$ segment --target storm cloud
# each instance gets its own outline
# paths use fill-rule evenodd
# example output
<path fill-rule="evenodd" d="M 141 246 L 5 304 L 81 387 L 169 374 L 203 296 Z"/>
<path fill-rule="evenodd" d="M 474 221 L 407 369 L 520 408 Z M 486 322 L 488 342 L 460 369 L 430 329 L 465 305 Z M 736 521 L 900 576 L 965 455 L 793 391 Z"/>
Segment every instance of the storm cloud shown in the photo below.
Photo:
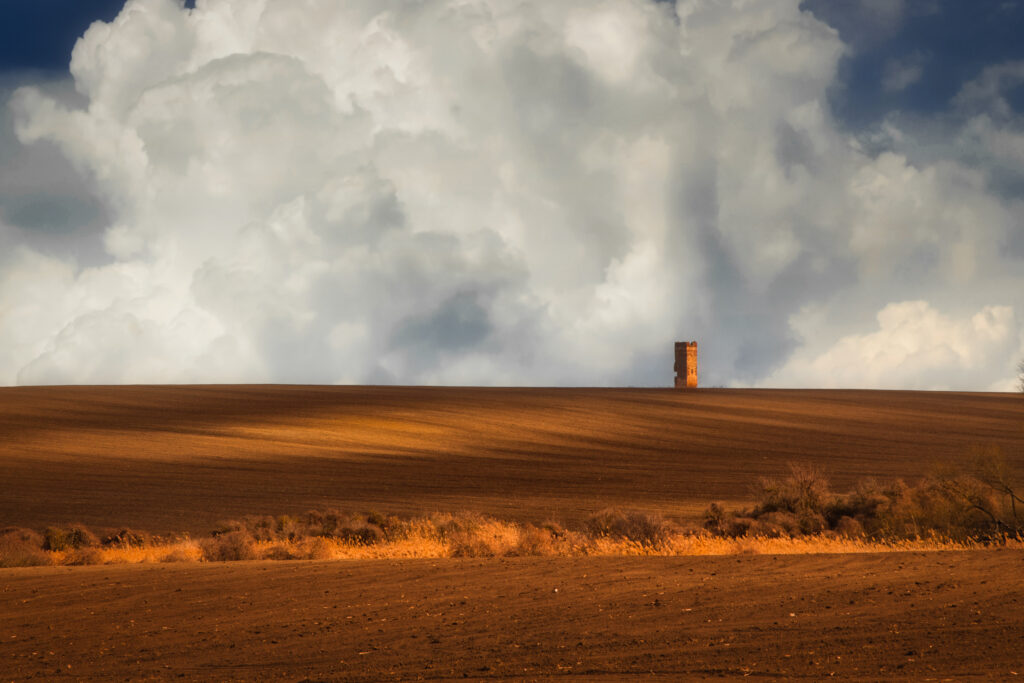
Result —
<path fill-rule="evenodd" d="M 179 0 L 129 0 L 113 23 L 95 23 L 76 44 L 70 64 L 74 98 L 41 86 L 21 87 L 10 95 L 8 117 L 19 149 L 57 149 L 87 186 L 56 193 L 43 177 L 0 198 L 0 383 L 279 382 L 528 385 L 668 385 L 674 339 L 699 339 L 703 385 L 846 386 L 1011 390 L 1015 363 L 1024 353 L 1024 201 L 998 182 L 1024 154 L 1024 121 L 1005 105 L 1005 90 L 1020 83 L 1019 65 L 992 68 L 965 85 L 941 125 L 953 141 L 939 149 L 892 119 L 870 133 L 853 135 L 833 118 L 827 96 L 847 47 L 837 32 L 794 1 L 464 0 L 198 0 L 191 10 Z M 39 224 L 76 236 L 73 254 L 40 236 Z"/>

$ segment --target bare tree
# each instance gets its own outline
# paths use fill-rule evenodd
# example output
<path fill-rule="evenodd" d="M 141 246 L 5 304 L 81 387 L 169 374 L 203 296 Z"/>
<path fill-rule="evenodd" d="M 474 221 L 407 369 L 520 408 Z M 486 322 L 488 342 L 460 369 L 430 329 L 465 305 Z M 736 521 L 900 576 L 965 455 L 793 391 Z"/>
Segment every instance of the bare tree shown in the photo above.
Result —
<path fill-rule="evenodd" d="M 1018 389 L 1022 392 L 1024 392 L 1024 360 L 1021 360 L 1018 366 Z"/>

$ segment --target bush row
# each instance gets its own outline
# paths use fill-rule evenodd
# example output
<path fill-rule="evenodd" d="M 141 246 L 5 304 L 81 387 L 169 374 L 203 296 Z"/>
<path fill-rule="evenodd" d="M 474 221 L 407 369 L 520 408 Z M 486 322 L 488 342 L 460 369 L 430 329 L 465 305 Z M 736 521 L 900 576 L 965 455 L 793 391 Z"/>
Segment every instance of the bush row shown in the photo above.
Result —
<path fill-rule="evenodd" d="M 256 559 L 314 559 L 329 556 L 331 543 L 352 546 L 373 546 L 404 541 L 441 544 L 454 557 L 475 557 L 505 555 L 587 554 L 598 539 L 629 542 L 641 548 L 659 549 L 682 531 L 674 524 L 660 516 L 608 508 L 587 519 L 579 529 L 569 529 L 553 520 L 540 525 L 506 523 L 476 513 L 440 514 L 417 518 L 403 518 L 393 515 L 343 513 L 337 510 L 311 511 L 299 516 L 249 516 L 221 523 L 208 537 L 197 541 L 203 561 L 232 561 Z M 101 539 L 81 524 L 65 527 L 48 527 L 42 532 L 19 528 L 0 529 L 0 567 L 32 566 L 52 564 L 57 554 L 65 564 L 93 564 L 102 562 L 103 549 L 143 547 L 163 540 L 125 529 Z"/>
<path fill-rule="evenodd" d="M 299 516 L 250 516 L 222 523 L 202 545 L 205 559 L 253 559 L 252 542 L 293 542 L 321 538 L 348 544 L 370 546 L 416 539 L 445 543 L 456 557 L 490 556 L 496 554 L 550 554 L 556 545 L 567 551 L 583 551 L 593 539 L 602 538 L 627 541 L 647 548 L 660 548 L 681 531 L 676 525 L 660 516 L 608 508 L 585 520 L 581 529 L 569 529 L 557 522 L 549 521 L 539 525 L 511 525 L 476 513 L 439 514 L 418 518 L 402 518 L 395 515 L 345 513 L 337 510 L 311 511 Z M 516 537 L 502 553 L 494 549 L 501 546 L 500 536 Z"/>
<path fill-rule="evenodd" d="M 882 540 L 935 537 L 958 541 L 1001 542 L 1024 535 L 1024 505 L 1004 466 L 995 462 L 981 465 L 975 475 L 942 470 L 911 487 L 899 479 L 884 485 L 873 479 L 863 479 L 848 493 L 834 493 L 820 469 L 806 465 L 790 465 L 790 475 L 780 479 L 761 479 L 755 491 L 757 504 L 751 509 L 728 511 L 713 503 L 705 512 L 704 527 L 714 535 L 733 538 L 748 536 L 770 537 L 826 534 Z"/>
<path fill-rule="evenodd" d="M 141 547 L 153 542 L 149 535 L 125 529 L 101 538 L 79 523 L 66 527 L 47 527 L 40 533 L 30 529 L 10 527 L 0 529 L 0 567 L 39 566 L 53 563 L 49 552 L 67 553 L 69 564 L 93 564 L 102 548 L 121 547 Z"/>
<path fill-rule="evenodd" d="M 884 484 L 867 478 L 845 493 L 835 493 L 819 468 L 793 464 L 787 477 L 760 480 L 755 488 L 755 507 L 730 512 L 714 502 L 706 509 L 702 529 L 683 529 L 660 515 L 609 508 L 596 513 L 574 529 L 550 521 L 540 525 L 507 523 L 474 513 L 407 518 L 376 513 L 358 514 L 331 509 L 310 511 L 296 516 L 249 516 L 221 523 L 191 551 L 208 561 L 327 558 L 338 545 L 368 547 L 405 542 L 441 546 L 453 557 L 508 555 L 578 555 L 599 552 L 610 543 L 627 544 L 639 552 L 665 550 L 680 540 L 703 535 L 728 539 L 827 536 L 884 541 L 927 538 L 990 544 L 1024 539 L 1024 501 L 1004 461 L 990 458 L 969 474 L 940 471 L 911 487 L 899 480 Z M 48 527 L 41 532 L 11 527 L 0 530 L 0 568 L 52 564 L 55 557 L 68 564 L 102 563 L 105 549 L 156 547 L 165 541 L 126 528 L 101 538 L 79 523 L 65 527 Z"/>

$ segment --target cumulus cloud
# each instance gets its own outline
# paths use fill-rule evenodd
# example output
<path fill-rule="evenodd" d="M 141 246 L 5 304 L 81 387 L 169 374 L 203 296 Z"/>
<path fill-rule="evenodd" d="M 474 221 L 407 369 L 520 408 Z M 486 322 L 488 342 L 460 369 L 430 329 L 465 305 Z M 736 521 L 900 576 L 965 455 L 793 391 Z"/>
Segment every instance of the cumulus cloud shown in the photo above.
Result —
<path fill-rule="evenodd" d="M 988 306 L 970 316 L 954 318 L 937 311 L 925 301 L 909 301 L 886 305 L 877 315 L 877 329 L 867 333 L 845 336 L 825 351 L 815 354 L 799 352 L 769 380 L 770 384 L 804 386 L 940 390 L 981 388 L 997 391 L 1013 391 L 1012 364 L 1006 362 L 1021 346 L 1022 341 L 1012 308 L 1005 306 Z"/>
<path fill-rule="evenodd" d="M 1003 247 L 1021 233 L 1021 205 L 991 190 L 985 171 L 949 158 L 919 164 L 897 149 L 870 154 L 831 119 L 826 95 L 845 47 L 836 32 L 792 2 L 604 0 L 505 3 L 495 0 L 353 1 L 199 0 L 191 11 L 178 0 L 129 0 L 114 22 L 94 24 L 73 49 L 70 72 L 81 103 L 37 87 L 19 88 L 9 103 L 20 144 L 55 147 L 87 180 L 104 225 L 91 237 L 104 258 L 84 261 L 14 236 L 0 262 L 0 383 L 234 381 L 513 384 L 668 384 L 673 339 L 701 339 L 703 384 L 785 381 L 831 385 L 838 360 L 811 362 L 852 336 L 873 335 L 874 313 L 895 302 L 927 299 L 939 310 L 981 310 L 1004 335 L 997 345 L 972 327 L 959 336 L 1010 361 L 1024 286 L 1021 257 Z M 906 384 L 961 387 L 977 357 L 953 353 L 944 364 L 907 358 Z M 928 335 L 958 324 L 955 318 L 901 327 L 930 360 Z M 998 380 L 987 375 L 968 386 L 986 389 Z M 866 3 L 881 13 L 901 3 Z"/>

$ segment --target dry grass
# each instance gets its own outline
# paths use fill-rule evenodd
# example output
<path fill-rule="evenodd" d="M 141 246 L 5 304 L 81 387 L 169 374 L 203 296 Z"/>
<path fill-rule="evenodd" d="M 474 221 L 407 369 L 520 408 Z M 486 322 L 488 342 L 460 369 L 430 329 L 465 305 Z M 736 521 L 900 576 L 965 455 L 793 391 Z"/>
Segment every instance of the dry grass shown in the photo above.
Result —
<path fill-rule="evenodd" d="M 44 537 L 26 529 L 10 529 L 0 533 L 0 566 L 158 563 L 163 562 L 213 562 L 247 560 L 330 560 L 532 556 L 689 556 L 743 554 L 826 554 L 971 550 L 986 547 L 1024 549 L 1024 541 L 1013 538 L 998 546 L 936 536 L 925 538 L 874 540 L 861 536 L 849 537 L 831 532 L 798 536 L 718 536 L 705 531 L 684 531 L 659 516 L 602 511 L 578 530 L 568 530 L 553 521 L 540 526 L 507 522 L 476 514 L 442 514 L 410 519 L 346 516 L 355 525 L 373 525 L 376 532 L 352 534 L 347 531 L 338 536 L 305 534 L 306 526 L 289 518 L 278 518 L 271 525 L 262 517 L 228 524 L 215 535 L 204 539 L 167 539 L 135 537 L 131 540 L 59 550 L 43 550 Z"/>
<path fill-rule="evenodd" d="M 46 565 L 51 563 L 51 555 L 41 548 L 45 542 L 42 536 L 31 530 L 11 527 L 0 530 L 0 567 L 17 567 Z"/>
<path fill-rule="evenodd" d="M 47 553 L 50 560 L 49 564 L 59 565 L 70 564 L 129 564 L 192 561 L 200 561 L 202 557 L 199 542 L 191 539 L 164 541 L 157 540 L 146 546 L 117 546 L 89 548 L 88 562 L 80 561 L 85 559 L 74 551 L 52 552 Z"/>

